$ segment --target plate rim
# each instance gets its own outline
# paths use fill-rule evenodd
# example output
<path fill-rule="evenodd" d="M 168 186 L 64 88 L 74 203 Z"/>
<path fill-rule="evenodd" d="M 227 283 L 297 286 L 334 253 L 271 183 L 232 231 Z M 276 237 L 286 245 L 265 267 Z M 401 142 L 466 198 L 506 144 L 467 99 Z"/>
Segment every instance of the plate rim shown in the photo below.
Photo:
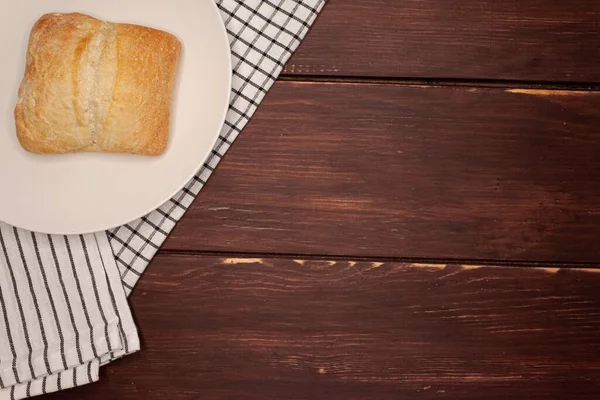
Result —
<path fill-rule="evenodd" d="M 207 161 L 217 142 L 226 120 L 229 110 L 233 76 L 231 52 L 231 47 L 229 41 L 229 37 L 225 23 L 222 18 L 216 2 L 212 0 L 203 0 L 210 3 L 214 18 L 218 18 L 218 24 L 221 34 L 222 46 L 226 47 L 227 58 L 227 69 L 226 73 L 227 79 L 227 92 L 219 120 L 219 129 L 213 135 L 210 147 L 208 147 L 203 157 L 199 157 L 199 163 L 180 185 L 173 189 L 169 195 L 156 202 L 135 214 L 123 221 L 118 223 L 103 224 L 99 223 L 86 229 L 64 229 L 55 229 L 36 227 L 32 224 L 25 224 L 10 220 L 5 217 L 0 221 L 14 227 L 37 233 L 51 235 L 82 235 L 108 231 L 131 223 L 148 215 L 159 208 L 166 203 L 189 184 L 196 175 L 201 171 L 203 166 Z"/>

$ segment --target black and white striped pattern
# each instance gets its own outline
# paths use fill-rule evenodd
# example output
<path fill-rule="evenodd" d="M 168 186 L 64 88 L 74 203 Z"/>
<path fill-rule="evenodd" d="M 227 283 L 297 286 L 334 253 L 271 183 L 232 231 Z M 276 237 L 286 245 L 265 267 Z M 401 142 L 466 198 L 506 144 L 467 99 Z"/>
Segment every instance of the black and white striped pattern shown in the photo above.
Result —
<path fill-rule="evenodd" d="M 0 222 L 0 400 L 20 399 L 95 382 L 98 378 L 99 367 L 115 359 L 139 350 L 139 338 L 126 299 L 149 263 L 175 225 L 185 213 L 227 151 L 251 117 L 316 18 L 326 0 L 216 0 L 229 35 L 232 53 L 233 77 L 230 108 L 218 141 L 205 165 L 185 188 L 157 210 L 134 222 L 110 231 L 89 235 L 67 237 L 42 235 L 16 229 Z"/>
<path fill-rule="evenodd" d="M 20 230 L 0 222 L 0 388 L 0 399 L 18 399 L 94 382 L 97 378 L 100 364 L 140 349 L 136 330 L 106 233 L 77 236 L 49 236 Z"/>
<path fill-rule="evenodd" d="M 73 388 L 95 382 L 99 379 L 99 360 L 93 360 L 90 362 L 67 370 L 60 373 L 46 376 L 42 378 L 13 386 L 0 392 L 0 399 L 21 399 Z"/>

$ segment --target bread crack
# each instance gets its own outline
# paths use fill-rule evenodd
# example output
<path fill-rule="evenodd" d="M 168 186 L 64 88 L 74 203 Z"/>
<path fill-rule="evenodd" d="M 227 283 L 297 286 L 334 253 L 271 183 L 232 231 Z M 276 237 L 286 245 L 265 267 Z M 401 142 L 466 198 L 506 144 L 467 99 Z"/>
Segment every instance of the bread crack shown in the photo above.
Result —
<path fill-rule="evenodd" d="M 112 23 L 102 23 L 99 29 L 86 40 L 86 47 L 79 60 L 78 77 L 78 110 L 80 117 L 81 128 L 88 133 L 89 142 L 88 147 L 96 147 L 109 111 L 116 75 L 116 32 Z"/>

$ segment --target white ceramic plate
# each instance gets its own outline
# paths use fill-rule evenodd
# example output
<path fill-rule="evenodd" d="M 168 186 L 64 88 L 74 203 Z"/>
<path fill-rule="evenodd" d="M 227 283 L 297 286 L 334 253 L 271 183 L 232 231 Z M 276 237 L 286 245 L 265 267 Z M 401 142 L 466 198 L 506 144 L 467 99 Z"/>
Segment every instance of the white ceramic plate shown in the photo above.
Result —
<path fill-rule="evenodd" d="M 105 230 L 130 222 L 156 209 L 174 195 L 191 179 L 208 157 L 223 124 L 228 105 L 231 83 L 231 61 L 227 35 L 214 0 L 24 0 L 16 1 L 2 0 L 0 6 L 0 142 L 0 221 L 33 231 L 55 234 L 79 234 Z M 183 46 L 172 112 L 170 142 L 164 155 L 158 158 L 126 155 L 92 154 L 57 155 L 33 155 L 22 150 L 16 137 L 13 113 L 17 98 L 18 87 L 24 75 L 26 49 L 30 31 L 36 20 L 46 12 L 81 12 L 107 21 L 139 24 L 171 32 L 181 40 Z"/>

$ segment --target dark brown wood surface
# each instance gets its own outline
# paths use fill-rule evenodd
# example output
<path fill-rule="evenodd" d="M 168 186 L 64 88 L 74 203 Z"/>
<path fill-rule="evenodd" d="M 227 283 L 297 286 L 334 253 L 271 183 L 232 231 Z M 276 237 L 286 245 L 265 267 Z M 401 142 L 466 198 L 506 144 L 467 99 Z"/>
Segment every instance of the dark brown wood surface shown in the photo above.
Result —
<path fill-rule="evenodd" d="M 319 19 L 287 67 L 286 74 L 417 78 L 500 79 L 539 81 L 600 82 L 600 2 L 593 0 L 382 0 L 329 0 Z"/>
<path fill-rule="evenodd" d="M 600 2 L 589 0 L 329 0 L 321 16 L 259 109 L 134 290 L 131 302 L 142 341 L 142 351 L 103 368 L 100 383 L 49 396 L 55 399 L 452 399 L 596 399 L 600 398 L 600 64 Z"/>
<path fill-rule="evenodd" d="M 352 261 L 296 260 L 277 258 L 252 259 L 159 255 L 137 288 L 132 300 L 143 339 L 143 351 L 104 368 L 101 383 L 52 396 L 48 398 L 123 399 L 309 399 L 597 399 L 600 392 L 600 342 L 597 335 L 600 328 L 600 273 L 586 271 L 446 265 L 427 265 Z"/>
<path fill-rule="evenodd" d="M 389 85 L 280 82 L 273 87 L 258 113 L 227 155 L 201 195 L 167 241 L 165 249 L 254 253 L 313 254 L 376 257 L 592 262 L 600 260 L 600 137 L 597 124 L 600 120 L 600 93 L 455 87 L 412 87 Z"/>

